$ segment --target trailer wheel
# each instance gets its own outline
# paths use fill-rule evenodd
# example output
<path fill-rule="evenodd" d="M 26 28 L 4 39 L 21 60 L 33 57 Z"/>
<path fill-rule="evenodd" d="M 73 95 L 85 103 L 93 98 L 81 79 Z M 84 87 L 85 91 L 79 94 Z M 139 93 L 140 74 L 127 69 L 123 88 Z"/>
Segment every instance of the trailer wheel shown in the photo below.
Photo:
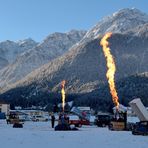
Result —
<path fill-rule="evenodd" d="M 78 127 L 82 127 L 82 123 L 81 125 L 80 123 Z"/>
<path fill-rule="evenodd" d="M 113 130 L 113 124 L 110 123 L 108 127 L 110 130 Z"/>
<path fill-rule="evenodd" d="M 106 125 L 104 124 L 102 124 L 102 127 L 106 127 Z"/>
<path fill-rule="evenodd" d="M 76 125 L 75 123 L 75 127 L 79 127 L 79 126 L 78 122 Z"/>
<path fill-rule="evenodd" d="M 134 135 L 139 135 L 134 131 L 132 131 L 133 136 Z"/>

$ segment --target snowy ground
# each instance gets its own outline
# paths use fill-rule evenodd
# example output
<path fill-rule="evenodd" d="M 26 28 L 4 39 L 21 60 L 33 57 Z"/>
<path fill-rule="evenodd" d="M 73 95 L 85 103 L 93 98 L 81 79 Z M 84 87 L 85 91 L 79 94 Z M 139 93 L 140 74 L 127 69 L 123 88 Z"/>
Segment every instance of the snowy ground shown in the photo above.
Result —
<path fill-rule="evenodd" d="M 7 125 L 5 121 L 4 120 L 0 120 L 0 148 L 52 148 L 52 147 L 56 148 L 60 147 L 61 148 L 110 148 L 147 148 L 148 146 L 148 137 L 146 136 L 135 136 L 130 133 L 132 132 L 122 131 L 110 131 L 106 128 L 100 128 L 93 126 L 87 126 L 83 127 L 78 131 L 54 131 L 51 127 L 50 122 L 25 122 L 24 127 L 24 128 L 20 129 L 12 128 L 12 125 Z"/>

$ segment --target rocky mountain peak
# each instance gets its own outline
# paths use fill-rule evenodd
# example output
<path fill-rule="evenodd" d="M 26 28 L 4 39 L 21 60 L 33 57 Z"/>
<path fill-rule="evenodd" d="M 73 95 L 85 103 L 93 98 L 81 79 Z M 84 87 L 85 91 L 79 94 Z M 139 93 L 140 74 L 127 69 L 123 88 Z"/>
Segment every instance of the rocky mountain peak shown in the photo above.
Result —
<path fill-rule="evenodd" d="M 143 24 L 148 23 L 148 15 L 144 13 L 137 9 L 133 8 L 125 8 L 127 9 L 122 9 L 116 12 L 109 16 L 105 17 L 100 21 L 91 29 L 87 32 L 84 38 L 84 40 L 90 40 L 98 37 L 98 36 L 107 32 L 120 33 L 122 33 L 126 31 L 136 27 L 140 25 L 145 25 Z"/>
<path fill-rule="evenodd" d="M 27 39 L 17 41 L 16 43 L 20 44 L 18 45 L 30 44 L 34 44 L 34 45 L 38 43 L 31 38 L 27 38 Z"/>
<path fill-rule="evenodd" d="M 16 42 L 8 40 L 1 42 L 0 43 L 0 57 L 4 59 L 9 64 L 13 63 L 18 55 L 27 50 L 31 48 L 32 48 L 38 44 L 34 41 L 30 39 L 26 39 L 24 40 L 16 41 Z M 4 66 L 6 66 L 5 64 Z"/>

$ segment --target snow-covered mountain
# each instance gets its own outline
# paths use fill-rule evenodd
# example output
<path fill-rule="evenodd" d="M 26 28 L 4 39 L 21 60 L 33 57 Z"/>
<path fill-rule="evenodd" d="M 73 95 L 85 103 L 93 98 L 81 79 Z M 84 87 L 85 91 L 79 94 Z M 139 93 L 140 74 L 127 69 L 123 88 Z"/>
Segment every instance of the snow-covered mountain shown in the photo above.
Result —
<path fill-rule="evenodd" d="M 28 38 L 26 39 L 17 41 L 16 43 L 25 51 L 26 49 L 30 49 L 36 46 L 38 43 L 33 40 L 34 39 Z"/>
<path fill-rule="evenodd" d="M 130 35 L 140 36 L 144 37 L 148 37 L 148 23 L 146 23 L 141 25 L 140 25 L 136 27 L 126 31 L 126 33 L 128 33 Z"/>
<path fill-rule="evenodd" d="M 81 104 L 86 104 L 86 99 L 90 100 L 93 98 L 99 100 L 97 105 L 100 106 L 106 101 L 111 100 L 110 94 L 108 88 L 107 82 L 106 75 L 106 61 L 103 53 L 102 48 L 99 43 L 101 38 L 105 31 L 104 27 L 109 30 L 111 23 L 108 27 L 105 27 L 106 23 L 103 18 L 104 26 L 101 22 L 97 23 L 102 25 L 96 29 L 97 25 L 89 31 L 87 33 L 80 42 L 76 44 L 67 52 L 63 55 L 53 60 L 37 69 L 33 71 L 24 78 L 5 89 L 3 93 L 0 97 L 5 98 L 9 100 L 18 99 L 16 98 L 31 100 L 48 99 L 50 94 L 55 93 L 55 97 L 56 99 L 60 88 L 60 84 L 63 79 L 67 80 L 66 81 L 66 95 L 77 95 L 78 99 L 85 101 Z M 117 69 L 115 79 L 119 81 L 125 78 L 125 82 L 127 78 L 138 73 L 148 72 L 147 62 L 148 64 L 148 38 L 147 34 L 148 26 L 147 15 L 135 9 L 124 9 L 117 12 L 105 21 L 114 23 L 110 20 L 114 20 L 114 22 L 121 22 L 124 18 L 124 22 L 126 29 L 120 32 L 116 32 L 116 30 L 120 30 L 122 25 L 120 25 L 116 28 L 115 33 L 112 29 L 113 34 L 111 38 L 109 39 L 111 50 L 115 58 Z M 143 91 L 147 81 L 147 77 L 140 79 L 136 77 L 131 77 L 126 85 L 121 82 L 119 87 L 119 91 L 122 98 L 127 98 L 131 99 L 134 95 L 140 97 L 143 101 L 147 99 L 148 95 L 147 93 L 143 93 Z M 103 34 L 99 33 L 97 29 L 104 30 Z M 135 92 L 135 84 L 138 83 L 138 88 Z M 136 18 L 131 21 L 130 19 L 134 17 Z M 97 33 L 101 35 L 97 38 Z M 50 98 L 54 99 L 53 94 Z M 112 19 L 117 15 L 116 19 Z M 121 20 L 121 16 L 125 16 L 124 17 Z M 97 102 L 89 102 L 92 104 Z M 103 105 L 107 108 L 107 104 Z M 106 87 L 102 88 L 103 84 Z M 132 24 L 135 24 L 132 28 Z M 85 94 L 83 98 L 81 97 Z M 124 90 L 125 92 L 121 91 Z"/>
<path fill-rule="evenodd" d="M 119 33 L 123 33 L 127 31 L 140 25 L 142 25 L 148 22 L 148 14 L 142 12 L 138 9 L 134 8 L 130 9 L 131 8 L 126 8 L 118 11 L 109 16 L 105 17 L 100 21 L 92 28 L 87 32 L 84 38 L 86 40 L 90 40 L 96 38 L 100 35 L 105 34 L 107 32 Z"/>
<path fill-rule="evenodd" d="M 8 41 L 0 42 L 0 69 L 4 68 L 6 65 L 11 64 L 16 60 L 16 57 L 25 51 L 27 51 L 27 50 L 32 48 L 36 46 L 38 44 L 35 41 L 29 38 L 30 39 L 21 40 L 16 42 L 7 40 Z"/>
<path fill-rule="evenodd" d="M 39 67 L 53 59 L 63 54 L 71 47 L 76 43 L 80 41 L 83 37 L 85 35 L 86 31 L 71 30 L 70 32 L 64 33 L 54 33 L 48 36 L 47 37 L 45 40 L 36 46 L 32 48 L 31 49 L 21 53 L 12 64 L 10 64 L 2 70 L 0 72 L 0 87 L 5 86 L 17 81 L 18 80 L 19 80 L 25 76 L 33 70 Z M 21 41 L 20 41 L 16 44 L 18 45 L 19 43 L 19 47 L 25 47 L 26 43 L 27 42 Z"/>
<path fill-rule="evenodd" d="M 100 39 L 102 35 L 101 32 L 103 33 L 107 31 L 105 30 L 111 31 L 110 26 L 117 22 L 123 22 L 125 30 L 119 31 L 122 25 L 117 25 L 116 29 L 113 29 L 113 35 L 110 40 L 110 44 L 112 52 L 115 57 L 117 68 L 116 79 L 118 80 L 121 78 L 134 74 L 148 71 L 147 65 L 148 61 L 147 57 L 148 55 L 148 37 L 146 36 L 147 32 L 148 15 L 144 14 L 136 9 L 124 9 L 115 13 L 110 17 L 108 17 L 99 22 L 95 27 L 88 31 L 86 35 L 79 43 L 72 47 L 70 51 L 66 53 L 62 56 L 50 62 L 36 70 L 31 73 L 23 79 L 17 83 L 10 87 L 15 88 L 22 88 L 24 92 L 26 87 L 28 92 L 26 97 L 31 97 L 35 95 L 39 95 L 43 91 L 53 90 L 51 91 L 55 92 L 58 90 L 60 83 L 63 79 L 67 79 L 67 87 L 68 93 L 83 93 L 90 92 L 97 88 L 102 83 L 106 83 L 106 78 L 105 74 L 106 72 L 106 68 L 105 59 L 102 51 L 102 47 L 99 46 Z M 101 35 L 97 39 L 93 39 L 99 34 Z M 137 35 L 137 28 L 141 28 Z M 109 23 L 109 25 L 106 24 Z"/>

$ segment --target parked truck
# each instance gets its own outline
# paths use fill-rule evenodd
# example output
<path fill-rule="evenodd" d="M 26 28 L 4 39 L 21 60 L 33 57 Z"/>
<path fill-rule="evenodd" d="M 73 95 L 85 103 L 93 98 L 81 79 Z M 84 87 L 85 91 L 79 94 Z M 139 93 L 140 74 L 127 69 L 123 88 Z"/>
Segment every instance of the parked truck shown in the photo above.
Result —
<path fill-rule="evenodd" d="M 19 117 L 18 113 L 14 112 L 12 112 L 7 116 L 6 120 L 8 125 L 9 124 L 13 124 L 13 127 L 16 128 L 22 128 L 23 126 L 23 122 Z"/>
<path fill-rule="evenodd" d="M 81 127 L 83 125 L 90 125 L 90 109 L 87 108 L 89 107 L 82 107 L 84 108 L 80 107 L 82 108 L 77 107 L 73 107 L 71 111 L 71 112 L 77 116 L 77 118 L 70 118 L 69 123 L 71 125 L 75 125 L 77 127 Z"/>

